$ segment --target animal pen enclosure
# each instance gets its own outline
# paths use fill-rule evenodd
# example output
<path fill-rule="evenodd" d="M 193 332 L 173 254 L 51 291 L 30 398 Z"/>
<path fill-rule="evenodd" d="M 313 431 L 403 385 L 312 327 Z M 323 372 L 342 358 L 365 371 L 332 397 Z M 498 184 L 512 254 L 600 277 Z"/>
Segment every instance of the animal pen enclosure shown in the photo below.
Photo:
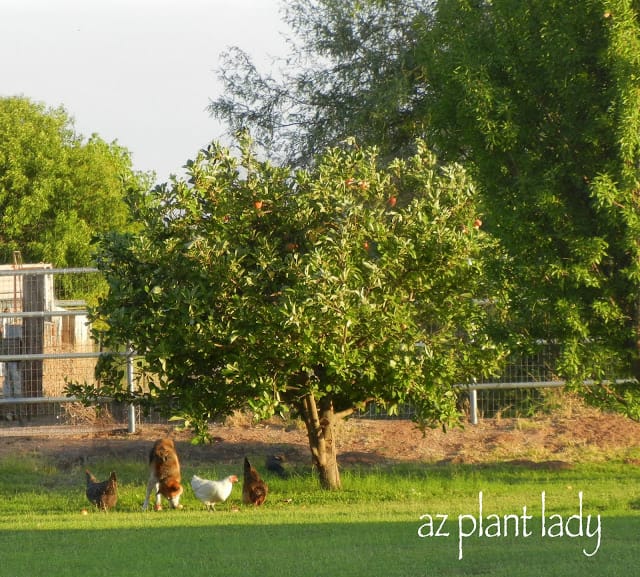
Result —
<path fill-rule="evenodd" d="M 55 269 L 45 264 L 25 264 L 0 267 L 0 381 L 2 385 L 0 401 L 0 414 L 5 422 L 49 416 L 59 419 L 60 402 L 68 405 L 61 410 L 69 412 L 68 399 L 63 393 L 67 380 L 93 381 L 96 360 L 99 355 L 99 345 L 92 339 L 87 318 L 86 297 L 94 291 L 99 278 L 95 269 Z"/>

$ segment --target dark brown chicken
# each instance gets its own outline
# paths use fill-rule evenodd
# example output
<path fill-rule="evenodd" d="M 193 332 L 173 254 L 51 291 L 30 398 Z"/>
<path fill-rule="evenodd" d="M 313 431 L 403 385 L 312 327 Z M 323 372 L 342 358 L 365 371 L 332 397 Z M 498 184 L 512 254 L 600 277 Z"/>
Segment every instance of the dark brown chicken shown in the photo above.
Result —
<path fill-rule="evenodd" d="M 116 505 L 118 497 L 117 492 L 117 480 L 115 472 L 111 472 L 110 477 L 106 480 L 100 482 L 93 476 L 89 470 L 86 470 L 86 495 L 88 500 L 101 510 L 106 511 Z"/>
<path fill-rule="evenodd" d="M 243 502 L 246 504 L 251 504 L 258 506 L 263 504 L 267 496 L 268 490 L 268 486 L 260 477 L 258 473 L 251 465 L 247 458 L 245 456 L 244 465 L 243 496 Z"/>

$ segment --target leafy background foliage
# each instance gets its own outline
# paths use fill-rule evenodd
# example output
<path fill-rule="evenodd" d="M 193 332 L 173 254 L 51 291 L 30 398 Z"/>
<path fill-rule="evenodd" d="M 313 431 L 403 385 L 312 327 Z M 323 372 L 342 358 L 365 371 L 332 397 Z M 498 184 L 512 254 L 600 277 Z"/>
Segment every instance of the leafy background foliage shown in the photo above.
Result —
<path fill-rule="evenodd" d="M 58 267 L 91 265 L 93 255 L 91 241 L 94 234 L 112 230 L 125 230 L 132 227 L 125 198 L 130 188 L 141 189 L 149 186 L 150 176 L 133 172 L 128 152 L 115 143 L 107 144 L 95 135 L 86 140 L 75 132 L 72 120 L 63 108 L 51 109 L 22 97 L 0 98 L 0 261 L 12 263 L 13 251 L 21 251 L 24 262 L 48 262 Z"/>

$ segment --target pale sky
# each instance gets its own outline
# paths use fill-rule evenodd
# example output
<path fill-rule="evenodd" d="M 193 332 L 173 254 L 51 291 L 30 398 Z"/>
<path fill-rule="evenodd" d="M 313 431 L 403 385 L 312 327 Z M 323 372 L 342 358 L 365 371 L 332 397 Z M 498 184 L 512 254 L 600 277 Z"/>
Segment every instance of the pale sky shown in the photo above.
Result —
<path fill-rule="evenodd" d="M 132 152 L 134 169 L 156 172 L 158 181 L 165 181 L 170 173 L 179 174 L 187 159 L 194 158 L 198 150 L 222 135 L 222 128 L 205 110 L 210 100 L 222 92 L 216 76 L 220 53 L 232 46 L 238 46 L 251 54 L 261 70 L 270 70 L 273 57 L 285 55 L 284 34 L 289 32 L 280 15 L 280 0 L 0 0 L 0 97 L 22 95 L 51 107 L 63 106 L 75 121 L 76 130 L 86 137 L 96 133 L 107 142 L 116 141 Z"/>

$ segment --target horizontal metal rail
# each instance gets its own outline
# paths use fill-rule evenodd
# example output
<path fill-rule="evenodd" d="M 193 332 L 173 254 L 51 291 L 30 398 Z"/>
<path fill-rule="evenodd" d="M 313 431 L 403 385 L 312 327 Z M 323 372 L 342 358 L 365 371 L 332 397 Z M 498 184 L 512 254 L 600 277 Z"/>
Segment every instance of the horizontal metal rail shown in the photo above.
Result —
<path fill-rule="evenodd" d="M 52 317 L 75 316 L 81 316 L 89 314 L 87 310 L 80 309 L 72 310 L 64 309 L 62 310 L 34 311 L 26 312 L 4 312 L 0 313 L 0 319 L 7 318 L 39 318 Z"/>
<path fill-rule="evenodd" d="M 48 353 L 20 354 L 4 355 L 0 355 L 0 362 L 9 362 L 34 361 L 56 359 L 71 359 L 75 358 L 79 359 L 86 358 L 99 358 L 103 356 L 112 356 L 116 355 L 125 357 L 129 354 L 125 352 L 112 352 L 98 351 L 92 352 L 87 352 Z"/>
<path fill-rule="evenodd" d="M 58 274 L 69 274 L 92 273 L 100 272 L 98 268 L 92 267 L 62 268 L 46 268 L 26 268 L 6 269 L 0 270 L 0 277 L 9 276 L 43 275 Z"/>
<path fill-rule="evenodd" d="M 505 390 L 518 389 L 541 388 L 558 388 L 567 385 L 566 381 L 558 380 L 553 380 L 549 381 L 534 381 L 512 382 L 500 382 L 478 383 L 459 385 L 454 385 L 454 388 L 468 390 Z M 632 382 L 637 382 L 635 378 L 627 379 L 603 380 L 602 381 L 590 380 L 585 380 L 581 383 L 586 386 L 593 386 L 603 384 L 622 384 Z"/>
<path fill-rule="evenodd" d="M 0 397 L 0 405 L 12 405 L 35 404 L 58 403 L 66 403 L 79 402 L 78 398 L 71 396 L 59 396 L 55 397 L 50 397 Z"/>
<path fill-rule="evenodd" d="M 527 382 L 499 382 L 479 383 L 460 385 L 454 385 L 454 388 L 469 390 L 501 390 L 510 389 L 533 388 L 549 388 L 566 386 L 564 381 L 529 381 Z"/>
<path fill-rule="evenodd" d="M 86 309 L 87 304 L 85 300 L 80 300 L 76 299 L 72 300 L 68 299 L 56 299 L 55 304 L 61 307 L 68 309 L 72 309 L 79 310 Z"/>

